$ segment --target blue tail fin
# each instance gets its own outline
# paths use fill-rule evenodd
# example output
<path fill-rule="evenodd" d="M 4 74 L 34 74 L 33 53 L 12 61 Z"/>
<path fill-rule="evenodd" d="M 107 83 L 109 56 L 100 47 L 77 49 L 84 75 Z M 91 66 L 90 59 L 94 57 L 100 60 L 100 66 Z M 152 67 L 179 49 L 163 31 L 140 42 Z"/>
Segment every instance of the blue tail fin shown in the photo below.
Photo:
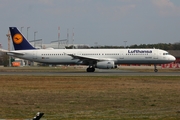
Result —
<path fill-rule="evenodd" d="M 13 41 L 14 49 L 17 50 L 28 50 L 35 49 L 25 38 L 19 31 L 16 27 L 9 27 L 11 35 L 12 41 Z"/>

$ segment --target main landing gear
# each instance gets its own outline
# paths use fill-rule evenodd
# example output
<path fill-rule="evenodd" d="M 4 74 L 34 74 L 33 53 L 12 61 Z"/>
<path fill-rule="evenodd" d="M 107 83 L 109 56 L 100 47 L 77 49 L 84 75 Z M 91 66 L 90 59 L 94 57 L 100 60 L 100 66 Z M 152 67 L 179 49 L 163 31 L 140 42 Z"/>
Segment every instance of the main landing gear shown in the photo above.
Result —
<path fill-rule="evenodd" d="M 158 72 L 158 70 L 156 64 L 154 64 L 154 72 Z"/>
<path fill-rule="evenodd" d="M 93 67 L 89 67 L 85 70 L 88 72 L 94 72 L 95 70 L 95 68 Z"/>

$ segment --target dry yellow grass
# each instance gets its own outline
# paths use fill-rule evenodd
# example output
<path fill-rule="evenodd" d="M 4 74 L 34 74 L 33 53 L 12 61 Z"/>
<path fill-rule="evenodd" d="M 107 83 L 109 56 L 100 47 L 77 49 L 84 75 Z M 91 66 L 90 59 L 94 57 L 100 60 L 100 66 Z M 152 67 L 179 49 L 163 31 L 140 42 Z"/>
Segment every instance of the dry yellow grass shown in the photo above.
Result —
<path fill-rule="evenodd" d="M 180 119 L 180 77 L 138 77 L 115 77 L 111 76 L 107 77 L 73 77 L 63 76 L 65 77 L 57 76 L 0 76 L 0 118 L 32 118 L 36 112 L 40 111 L 45 113 L 44 118 L 52 120 L 57 120 L 61 119 L 66 120 L 71 120 L 100 119 L 106 120 L 113 119 L 123 119 L 128 120 L 135 119 L 139 120 L 143 119 L 166 120 L 175 120 Z"/>

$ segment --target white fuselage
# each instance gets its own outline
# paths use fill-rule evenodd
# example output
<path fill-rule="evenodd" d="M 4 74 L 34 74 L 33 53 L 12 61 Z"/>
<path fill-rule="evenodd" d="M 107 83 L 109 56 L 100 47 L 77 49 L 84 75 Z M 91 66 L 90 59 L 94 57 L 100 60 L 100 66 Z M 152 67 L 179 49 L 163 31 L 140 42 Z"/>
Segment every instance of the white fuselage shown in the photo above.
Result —
<path fill-rule="evenodd" d="M 12 55 L 13 56 L 24 59 L 38 62 L 42 63 L 55 64 L 86 64 L 86 62 L 81 63 L 83 62 L 81 61 L 86 61 L 84 59 L 91 60 L 90 58 L 101 59 L 109 61 L 114 61 L 115 64 L 162 64 L 171 62 L 175 61 L 175 57 L 169 54 L 167 53 L 169 52 L 159 49 L 56 49 L 48 50 L 44 49 L 41 49 L 37 50 L 18 50 L 9 52 L 8 55 Z M 81 56 L 85 59 L 74 58 L 71 56 L 69 55 L 71 54 L 76 56 Z M 16 54 L 17 52 L 23 54 Z"/>

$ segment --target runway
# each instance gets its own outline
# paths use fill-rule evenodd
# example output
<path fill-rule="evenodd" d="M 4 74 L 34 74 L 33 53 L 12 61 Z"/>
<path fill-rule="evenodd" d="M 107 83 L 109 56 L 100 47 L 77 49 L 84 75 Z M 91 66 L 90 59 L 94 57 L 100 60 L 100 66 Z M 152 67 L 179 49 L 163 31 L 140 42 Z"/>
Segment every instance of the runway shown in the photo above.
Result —
<path fill-rule="evenodd" d="M 5 72 L 1 71 L 0 74 L 1 75 L 25 75 L 32 76 L 30 75 L 37 76 L 180 76 L 180 72 L 179 71 L 177 72 L 158 72 L 156 73 L 152 71 L 153 72 L 139 72 L 131 70 L 97 70 L 97 71 L 92 73 L 88 73 L 84 71 L 65 71 L 67 72 L 61 71 L 52 71 L 46 72 L 48 71 L 43 72 L 35 71 L 16 71 L 18 72 L 11 71 L 13 72 L 9 71 Z"/>

